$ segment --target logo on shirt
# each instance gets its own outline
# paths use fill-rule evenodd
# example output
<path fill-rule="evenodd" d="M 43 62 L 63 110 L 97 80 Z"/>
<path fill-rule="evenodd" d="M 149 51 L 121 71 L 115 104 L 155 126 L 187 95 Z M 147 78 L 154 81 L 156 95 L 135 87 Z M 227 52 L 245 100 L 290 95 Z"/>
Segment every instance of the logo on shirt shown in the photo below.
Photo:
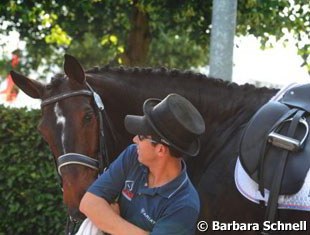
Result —
<path fill-rule="evenodd" d="M 122 195 L 130 201 L 131 201 L 134 196 L 133 191 L 132 193 L 134 185 L 134 181 L 130 180 L 126 180 L 125 183 L 125 185 L 122 191 Z"/>
<path fill-rule="evenodd" d="M 155 220 L 151 218 L 151 216 L 147 214 L 145 208 L 142 208 L 140 212 L 143 216 L 143 217 L 149 221 L 150 223 L 154 225 L 156 222 Z"/>

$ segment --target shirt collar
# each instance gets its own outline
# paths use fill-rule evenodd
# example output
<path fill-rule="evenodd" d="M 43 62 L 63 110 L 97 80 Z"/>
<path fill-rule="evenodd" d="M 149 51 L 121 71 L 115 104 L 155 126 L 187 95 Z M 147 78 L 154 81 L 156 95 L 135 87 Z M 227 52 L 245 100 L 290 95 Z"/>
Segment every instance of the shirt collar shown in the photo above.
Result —
<path fill-rule="evenodd" d="M 182 170 L 179 176 L 178 176 L 170 182 L 160 187 L 154 188 L 149 188 L 145 186 L 142 187 L 141 192 L 142 193 L 153 196 L 156 194 L 158 194 L 164 197 L 169 198 L 173 196 L 176 193 L 183 187 L 188 183 L 188 177 L 186 171 L 186 165 L 183 159 L 182 161 Z M 148 172 L 146 167 L 142 165 L 142 167 L 146 169 L 146 171 L 144 170 L 145 174 L 146 173 Z"/>

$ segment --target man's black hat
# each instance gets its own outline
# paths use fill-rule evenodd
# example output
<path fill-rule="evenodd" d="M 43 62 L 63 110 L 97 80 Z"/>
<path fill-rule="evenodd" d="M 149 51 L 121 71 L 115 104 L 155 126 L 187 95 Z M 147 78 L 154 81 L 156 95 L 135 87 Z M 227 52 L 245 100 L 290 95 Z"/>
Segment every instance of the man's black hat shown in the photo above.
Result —
<path fill-rule="evenodd" d="M 125 126 L 128 132 L 135 135 L 145 135 L 158 136 L 161 142 L 189 156 L 195 156 L 199 153 L 200 147 L 200 143 L 199 136 L 205 132 L 205 124 L 201 115 L 195 107 L 185 98 L 177 94 L 170 94 L 163 100 L 153 98 L 147 99 L 144 103 L 143 108 L 144 116 L 127 115 L 125 119 Z"/>

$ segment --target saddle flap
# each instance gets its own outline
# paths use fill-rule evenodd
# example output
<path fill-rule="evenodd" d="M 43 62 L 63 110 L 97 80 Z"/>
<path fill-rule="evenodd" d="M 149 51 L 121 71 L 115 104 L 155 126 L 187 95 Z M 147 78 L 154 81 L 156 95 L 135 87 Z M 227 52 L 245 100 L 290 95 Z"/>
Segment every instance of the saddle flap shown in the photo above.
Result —
<path fill-rule="evenodd" d="M 267 143 L 270 134 L 275 124 L 288 113 L 291 109 L 286 105 L 276 101 L 270 101 L 261 108 L 252 118 L 245 129 L 239 147 L 239 153 L 241 164 L 247 173 L 255 182 L 260 183 L 258 178 L 260 167 L 260 159 L 264 153 L 263 172 L 263 187 L 270 190 L 272 185 L 273 178 L 283 152 L 288 150 L 279 146 L 275 145 L 269 141 Z M 310 138 L 306 138 L 304 141 L 304 147 L 296 151 L 289 151 L 289 153 L 282 180 L 280 194 L 292 194 L 297 192 L 302 186 L 306 175 L 310 166 L 310 142 Z M 281 124 L 279 129 L 274 132 L 281 136 L 286 136 L 287 131 L 290 124 L 290 121 L 286 121 Z M 302 140 L 305 135 L 305 129 L 302 123 L 300 123 L 293 139 Z M 263 154 L 262 150 L 266 144 L 266 148 Z M 309 122 L 309 116 L 305 121 Z"/>
<path fill-rule="evenodd" d="M 287 106 L 275 101 L 271 101 L 266 104 L 260 108 L 260 109 L 251 119 L 246 127 L 243 135 L 241 141 L 239 150 L 240 158 L 242 164 L 247 173 L 252 177 L 256 178 L 258 176 L 255 176 L 257 173 L 261 151 L 271 128 L 277 121 L 281 117 L 290 110 Z"/>
<path fill-rule="evenodd" d="M 306 84 L 300 86 L 294 87 L 287 91 L 283 97 L 281 102 L 290 106 L 299 108 L 304 110 L 310 113 L 310 88 L 310 84 Z"/>

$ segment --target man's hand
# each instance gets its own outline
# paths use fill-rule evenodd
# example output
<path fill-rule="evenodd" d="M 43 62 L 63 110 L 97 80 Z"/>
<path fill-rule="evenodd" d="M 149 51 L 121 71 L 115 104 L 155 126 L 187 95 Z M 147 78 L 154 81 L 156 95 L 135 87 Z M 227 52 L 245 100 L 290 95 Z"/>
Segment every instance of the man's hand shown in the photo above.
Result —
<path fill-rule="evenodd" d="M 148 235 L 149 233 L 123 219 L 119 214 L 119 207 L 117 203 L 110 205 L 106 200 L 91 193 L 87 192 L 82 199 L 80 205 L 80 211 L 86 215 L 100 230 L 110 234 L 125 235 Z"/>

